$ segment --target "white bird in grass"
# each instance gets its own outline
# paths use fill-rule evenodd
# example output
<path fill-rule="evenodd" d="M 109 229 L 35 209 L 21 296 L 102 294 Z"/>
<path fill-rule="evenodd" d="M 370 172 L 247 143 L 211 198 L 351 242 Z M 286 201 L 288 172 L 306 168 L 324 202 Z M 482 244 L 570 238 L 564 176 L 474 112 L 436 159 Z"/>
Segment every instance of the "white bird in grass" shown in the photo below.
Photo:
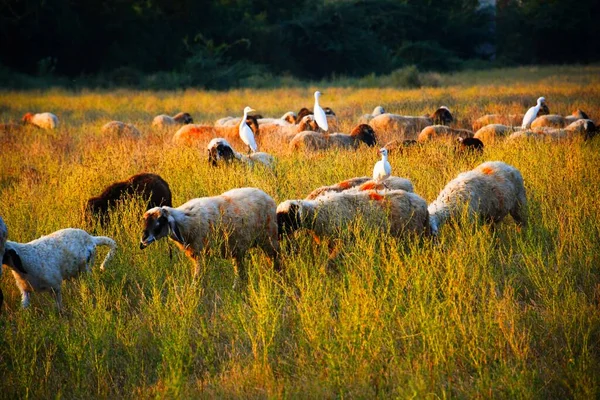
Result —
<path fill-rule="evenodd" d="M 319 104 L 319 98 L 322 94 L 318 91 L 315 91 L 314 95 L 315 99 L 314 108 L 314 116 L 315 120 L 320 128 L 325 131 L 327 131 L 328 127 L 327 118 L 325 113 Z"/>
<path fill-rule="evenodd" d="M 247 116 L 249 112 L 254 112 L 255 110 L 248 106 L 244 110 L 244 114 L 239 126 L 239 135 L 241 139 L 249 148 L 251 153 L 257 152 L 257 145 L 255 140 L 253 131 L 251 129 L 246 123 Z"/>
<path fill-rule="evenodd" d="M 391 173 L 391 166 L 388 160 L 388 151 L 386 148 L 382 148 L 377 152 L 382 155 L 382 159 L 375 164 L 373 171 L 373 180 L 378 183 L 382 182 L 386 179 L 390 177 Z"/>
<path fill-rule="evenodd" d="M 540 97 L 537 101 L 537 105 L 533 107 L 530 108 L 525 115 L 522 122 L 522 128 L 525 129 L 529 128 L 532 122 L 535 120 L 542 105 L 545 101 L 545 97 Z"/>

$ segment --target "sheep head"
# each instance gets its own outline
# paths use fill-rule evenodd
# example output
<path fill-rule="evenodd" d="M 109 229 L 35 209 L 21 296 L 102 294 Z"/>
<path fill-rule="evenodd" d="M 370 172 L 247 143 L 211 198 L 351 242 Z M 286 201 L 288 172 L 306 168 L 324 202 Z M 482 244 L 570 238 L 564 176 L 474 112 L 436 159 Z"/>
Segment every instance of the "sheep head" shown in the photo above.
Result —
<path fill-rule="evenodd" d="M 34 114 L 33 114 L 29 112 L 25 114 L 22 119 L 22 123 L 25 124 L 30 123 L 32 121 Z"/>
<path fill-rule="evenodd" d="M 580 119 L 590 119 L 587 114 L 583 111 L 579 109 L 578 109 L 574 111 L 573 110 L 572 116 L 574 116 Z"/>
<path fill-rule="evenodd" d="M 543 102 L 538 112 L 537 116 L 548 115 L 550 114 L 550 111 L 546 103 L 544 102 Z"/>
<path fill-rule="evenodd" d="M 297 230 L 301 228 L 301 218 L 300 205 L 298 201 L 289 200 L 280 204 L 277 208 L 277 218 L 278 232 L 280 237 L 284 234 L 290 234 Z"/>
<path fill-rule="evenodd" d="M 436 110 L 431 117 L 434 123 L 435 124 L 444 125 L 448 125 L 454 121 L 454 119 L 449 109 L 445 106 L 442 106 Z"/>
<path fill-rule="evenodd" d="M 174 218 L 166 208 L 162 207 L 155 207 L 145 212 L 143 217 L 144 221 L 144 229 L 140 243 L 140 249 L 144 249 L 152 243 L 171 234 L 178 242 L 183 243 L 183 239 L 176 222 Z"/>
<path fill-rule="evenodd" d="M 233 150 L 227 141 L 220 138 L 211 140 L 208 146 L 208 159 L 209 163 L 213 166 L 217 166 L 219 160 L 223 160 L 229 162 L 236 158 Z"/>
<path fill-rule="evenodd" d="M 305 131 L 313 131 L 315 132 L 319 130 L 318 125 L 314 119 L 313 115 L 309 113 L 309 115 L 304 116 L 298 125 L 298 132 Z"/>
<path fill-rule="evenodd" d="M 193 123 L 193 119 L 189 113 L 180 112 L 173 117 L 173 119 L 179 123 L 184 124 L 191 124 Z"/>
<path fill-rule="evenodd" d="M 326 115 L 336 116 L 335 112 L 329 107 L 325 107 L 324 109 L 323 107 L 323 112 L 324 111 Z"/>
<path fill-rule="evenodd" d="M 7 243 L 6 248 L 2 257 L 2 265 L 7 265 L 12 269 L 21 273 L 26 274 L 27 272 L 23 269 L 22 261 L 17 251 L 12 248 L 10 248 L 10 244 Z"/>
<path fill-rule="evenodd" d="M 296 124 L 298 120 L 296 115 L 295 112 L 291 111 L 289 111 L 282 116 L 282 119 L 286 121 L 291 124 Z"/>
<path fill-rule="evenodd" d="M 377 142 L 375 132 L 371 126 L 366 124 L 360 124 L 353 129 L 350 136 L 356 137 L 370 147 L 375 146 Z"/>
<path fill-rule="evenodd" d="M 296 121 L 299 123 L 308 115 L 312 115 L 314 113 L 305 107 L 304 107 L 300 109 L 297 115 Z"/>

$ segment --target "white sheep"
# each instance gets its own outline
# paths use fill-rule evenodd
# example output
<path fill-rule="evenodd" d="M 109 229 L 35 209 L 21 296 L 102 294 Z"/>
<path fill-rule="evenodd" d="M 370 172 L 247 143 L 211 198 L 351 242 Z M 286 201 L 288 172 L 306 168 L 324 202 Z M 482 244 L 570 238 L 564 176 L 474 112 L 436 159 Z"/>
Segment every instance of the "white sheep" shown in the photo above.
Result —
<path fill-rule="evenodd" d="M 101 128 L 101 132 L 104 134 L 110 135 L 114 134 L 120 137 L 129 137 L 136 138 L 141 136 L 140 131 L 132 124 L 126 123 L 119 121 L 112 121 L 107 123 Z"/>
<path fill-rule="evenodd" d="M 384 185 L 375 181 L 370 177 L 365 176 L 348 179 L 333 185 L 319 187 L 311 192 L 304 200 L 311 200 L 328 195 L 332 193 L 347 192 L 357 192 L 373 190 L 403 190 L 409 192 L 414 192 L 414 188 L 412 183 L 409 179 L 393 176 L 387 178 Z"/>
<path fill-rule="evenodd" d="M 116 251 L 116 243 L 111 238 L 100 236 L 93 236 L 80 229 L 66 228 L 27 243 L 6 242 L 5 250 L 2 263 L 10 267 L 22 297 L 22 307 L 27 308 L 30 303 L 30 291 L 52 291 L 55 296 L 58 309 L 62 308 L 61 286 L 63 281 L 77 276 L 83 272 L 89 272 L 95 260 L 96 246 L 109 246 L 110 250 L 99 269 L 104 270 L 106 264 Z"/>
<path fill-rule="evenodd" d="M 526 192 L 521 174 L 515 167 L 499 161 L 491 161 L 482 164 L 470 171 L 459 174 L 456 178 L 449 182 L 440 193 L 435 201 L 428 206 L 430 217 L 431 232 L 436 236 L 446 220 L 458 218 L 466 207 L 469 217 L 481 217 L 485 222 L 499 223 L 509 212 L 518 225 L 526 226 L 527 222 L 526 210 L 527 206 Z"/>
<path fill-rule="evenodd" d="M 525 130 L 513 133 L 508 139 L 513 140 L 525 138 L 530 138 L 550 140 L 558 140 L 573 139 L 579 137 L 583 138 L 585 140 L 592 139 L 597 133 L 597 128 L 591 119 L 579 119 L 563 128 L 539 128 L 531 130 Z"/>
<path fill-rule="evenodd" d="M 428 232 L 429 225 L 428 221 L 427 204 L 421 197 L 413 193 L 400 190 L 391 190 L 380 194 L 374 191 L 348 192 L 333 193 L 310 200 L 288 200 L 280 204 L 277 208 L 277 222 L 280 234 L 289 234 L 301 228 L 310 229 L 317 237 L 336 236 L 351 223 L 362 217 L 364 222 L 380 228 L 389 226 L 391 235 L 400 236 L 408 232 L 420 234 Z"/>
<path fill-rule="evenodd" d="M 277 226 L 276 217 L 276 204 L 270 196 L 261 190 L 254 188 L 234 189 L 217 196 L 193 199 L 176 208 L 164 206 L 150 209 L 144 215 L 145 226 L 140 245 L 141 249 L 162 238 L 168 236 L 195 264 L 195 277 L 200 273 L 201 257 L 212 240 L 221 240 L 220 250 L 223 257 L 233 257 L 239 276 L 245 282 L 246 274 L 244 266 L 244 256 L 249 249 L 255 247 L 262 248 L 269 257 L 274 258 L 275 268 L 279 271 Z"/>
<path fill-rule="evenodd" d="M 193 119 L 189 113 L 181 112 L 172 117 L 164 114 L 156 116 L 153 120 L 152 126 L 156 128 L 165 128 L 177 125 L 184 125 L 193 123 Z"/>
<path fill-rule="evenodd" d="M 312 114 L 304 116 L 296 125 L 285 126 L 274 124 L 268 124 L 261 126 L 261 133 L 266 140 L 271 141 L 280 141 L 289 142 L 299 133 L 307 131 L 318 131 L 318 126 L 314 120 Z"/>
<path fill-rule="evenodd" d="M 386 113 L 382 106 L 376 106 L 373 110 L 371 114 L 363 114 L 359 119 L 358 124 L 368 124 L 370 120 L 371 120 L 375 117 Z"/>
<path fill-rule="evenodd" d="M 291 150 L 311 150 L 315 151 L 328 149 L 333 147 L 337 148 L 356 149 L 363 143 L 370 147 L 375 146 L 377 141 L 375 133 L 372 127 L 366 124 L 362 124 L 355 127 L 350 134 L 338 133 L 328 133 L 308 131 L 300 132 L 294 136 L 289 145 Z"/>
<path fill-rule="evenodd" d="M 494 143 L 498 139 L 505 137 L 507 137 L 514 132 L 520 131 L 522 127 L 518 126 L 510 126 L 499 124 L 491 124 L 483 127 L 478 130 L 473 137 L 480 140 L 487 146 Z"/>
<path fill-rule="evenodd" d="M 22 120 L 24 124 L 30 124 L 39 127 L 39 128 L 51 130 L 52 129 L 57 129 L 59 125 L 58 117 L 54 114 L 47 112 L 42 113 L 38 113 L 34 114 L 32 113 L 27 113 L 23 116 Z"/>
<path fill-rule="evenodd" d="M 417 140 L 419 142 L 424 142 L 439 139 L 450 139 L 455 140 L 455 138 L 472 138 L 474 134 L 472 131 L 465 129 L 461 129 L 451 128 L 447 126 L 443 125 L 432 125 L 424 128 L 419 134 Z"/>
<path fill-rule="evenodd" d="M 272 168 L 275 162 L 275 158 L 270 154 L 263 152 L 255 152 L 248 155 L 245 155 L 235 151 L 227 141 L 223 138 L 214 138 L 209 143 L 207 147 L 209 156 L 209 161 L 213 166 L 217 166 L 218 161 L 222 160 L 228 162 L 234 160 L 240 161 L 242 163 L 249 166 L 253 166 L 257 163 L 263 164 L 267 167 Z"/>

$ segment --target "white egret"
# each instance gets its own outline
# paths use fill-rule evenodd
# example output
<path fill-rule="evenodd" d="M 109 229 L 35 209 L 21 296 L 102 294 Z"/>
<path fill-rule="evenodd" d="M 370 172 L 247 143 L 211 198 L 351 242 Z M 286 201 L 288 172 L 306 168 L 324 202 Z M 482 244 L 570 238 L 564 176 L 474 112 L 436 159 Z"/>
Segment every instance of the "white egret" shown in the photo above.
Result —
<path fill-rule="evenodd" d="M 314 96 L 315 100 L 314 107 L 314 116 L 315 120 L 320 128 L 325 131 L 329 130 L 328 129 L 327 117 L 323 109 L 320 107 L 319 102 L 319 98 L 322 94 L 318 91 L 315 91 Z"/>
<path fill-rule="evenodd" d="M 533 107 L 530 108 L 525 115 L 522 122 L 522 129 L 526 129 L 530 128 L 532 122 L 535 120 L 542 105 L 545 101 L 545 97 L 540 97 L 537 101 L 537 105 Z"/>
<path fill-rule="evenodd" d="M 248 113 L 256 111 L 249 106 L 245 107 L 243 116 L 239 126 L 239 135 L 241 139 L 250 149 L 249 153 L 253 153 L 257 151 L 257 145 L 254 136 L 254 134 L 250 127 L 246 123 Z"/>
<path fill-rule="evenodd" d="M 382 155 L 382 159 L 375 164 L 373 171 L 373 180 L 379 183 L 383 182 L 386 179 L 390 177 L 391 173 L 391 166 L 388 160 L 388 151 L 386 148 L 382 148 L 377 152 Z"/>

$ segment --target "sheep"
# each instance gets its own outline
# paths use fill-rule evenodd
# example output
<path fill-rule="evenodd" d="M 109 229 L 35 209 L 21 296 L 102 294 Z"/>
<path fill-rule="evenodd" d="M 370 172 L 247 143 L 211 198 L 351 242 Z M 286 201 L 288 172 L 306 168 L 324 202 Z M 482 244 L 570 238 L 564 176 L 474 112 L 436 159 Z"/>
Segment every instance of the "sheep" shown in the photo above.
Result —
<path fill-rule="evenodd" d="M 152 126 L 156 128 L 162 128 L 162 129 L 176 125 L 185 125 L 193 123 L 193 119 L 189 113 L 180 112 L 172 117 L 164 114 L 156 116 L 153 120 Z"/>
<path fill-rule="evenodd" d="M 534 130 L 525 130 L 514 133 L 508 137 L 511 140 L 526 138 L 556 140 L 573 139 L 577 137 L 581 137 L 585 140 L 592 139 L 596 134 L 598 130 L 593 121 L 585 119 L 580 119 L 561 129 L 559 128 L 538 128 Z"/>
<path fill-rule="evenodd" d="M 583 111 L 579 109 L 574 110 L 571 115 L 565 117 L 566 124 L 568 125 L 578 120 L 583 119 L 590 119 L 587 114 Z"/>
<path fill-rule="evenodd" d="M 360 118 L 358 124 L 368 124 L 369 121 L 375 117 L 379 115 L 385 114 L 385 109 L 381 106 L 376 106 L 372 112 L 371 114 L 363 114 Z"/>
<path fill-rule="evenodd" d="M 301 228 L 309 229 L 319 238 L 326 236 L 336 236 L 351 223 L 360 217 L 377 227 L 384 227 L 389 223 L 390 233 L 395 236 L 401 236 L 409 231 L 419 234 L 427 233 L 429 225 L 428 221 L 427 204 L 421 197 L 413 193 L 402 190 L 390 190 L 380 194 L 374 191 L 349 192 L 333 193 L 310 200 L 287 200 L 277 206 L 277 224 L 281 236 L 290 234 Z"/>
<path fill-rule="evenodd" d="M 286 142 L 290 141 L 299 133 L 307 131 L 318 131 L 318 126 L 314 120 L 313 116 L 309 114 L 304 116 L 297 125 L 284 126 L 273 124 L 263 125 L 261 128 L 261 135 L 267 140 L 281 139 Z"/>
<path fill-rule="evenodd" d="M 471 152 L 483 153 L 484 145 L 480 139 L 476 138 L 466 138 L 458 137 L 457 140 L 458 144 L 457 149 L 458 152 Z"/>
<path fill-rule="evenodd" d="M 477 131 L 473 137 L 482 141 L 485 145 L 489 145 L 494 143 L 497 138 L 504 137 L 508 137 L 512 133 L 516 131 L 520 131 L 522 129 L 519 127 L 512 127 L 504 125 L 498 124 L 491 124 L 481 128 Z"/>
<path fill-rule="evenodd" d="M 38 127 L 44 129 L 50 130 L 57 129 L 59 125 L 58 117 L 54 114 L 47 112 L 42 113 L 37 113 L 35 114 L 31 113 L 27 113 L 23 116 L 22 120 L 23 124 L 30 124 Z"/>
<path fill-rule="evenodd" d="M 267 153 L 263 152 L 256 152 L 246 155 L 236 152 L 226 140 L 222 138 L 216 138 L 211 140 L 207 146 L 209 163 L 213 166 L 217 166 L 219 160 L 223 160 L 227 162 L 230 162 L 234 160 L 239 161 L 248 166 L 254 166 L 255 163 L 259 163 L 271 168 L 274 166 L 275 161 L 274 157 Z"/>
<path fill-rule="evenodd" d="M 356 192 L 372 190 L 383 190 L 384 188 L 383 184 L 375 182 L 371 177 L 365 177 L 367 176 L 348 179 L 333 185 L 320 187 L 312 191 L 304 200 L 311 200 L 334 193 L 345 192 Z M 403 190 L 407 192 L 414 192 L 414 188 L 412 182 L 409 180 L 404 178 L 393 176 L 391 176 L 385 180 L 385 190 Z"/>
<path fill-rule="evenodd" d="M 141 136 L 140 131 L 132 124 L 126 123 L 119 121 L 113 121 L 106 123 L 101 129 L 102 134 L 114 134 L 120 137 L 129 137 L 136 138 Z"/>
<path fill-rule="evenodd" d="M 350 134 L 338 133 L 329 134 L 320 132 L 305 131 L 297 134 L 290 142 L 290 148 L 293 150 L 305 149 L 306 150 L 323 150 L 331 147 L 356 149 L 363 143 L 370 147 L 374 146 L 377 142 L 374 129 L 366 124 L 362 124 L 355 127 Z"/>
<path fill-rule="evenodd" d="M 482 164 L 470 171 L 459 174 L 456 178 L 449 182 L 440 193 L 435 201 L 430 204 L 428 210 L 432 235 L 436 236 L 446 220 L 459 218 L 465 206 L 470 217 L 480 216 L 484 221 L 499 223 L 509 212 L 517 224 L 523 227 L 527 225 L 527 218 L 526 209 L 527 205 L 526 192 L 521 174 L 515 167 L 499 161 L 491 161 Z"/>
<path fill-rule="evenodd" d="M 477 119 L 472 125 L 473 131 L 477 131 L 485 126 L 493 124 L 500 124 L 509 126 L 514 127 L 520 127 L 524 118 L 524 114 L 510 114 L 506 115 L 496 114 L 487 114 Z M 550 111 L 546 103 L 542 103 L 540 108 L 537 114 L 537 117 L 550 114 Z"/>
<path fill-rule="evenodd" d="M 563 116 L 554 114 L 539 116 L 530 124 L 531 129 L 535 129 L 544 127 L 557 128 L 562 128 L 566 126 L 566 121 Z"/>
<path fill-rule="evenodd" d="M 338 120 L 336 115 L 334 111 L 329 107 L 323 107 L 323 112 L 324 110 L 327 120 L 328 130 L 334 132 L 339 129 Z M 297 115 L 296 121 L 299 123 L 308 115 L 314 116 L 314 112 L 305 107 L 300 109 Z"/>
<path fill-rule="evenodd" d="M 132 195 L 138 195 L 143 197 L 147 202 L 146 210 L 159 206 L 172 206 L 172 195 L 168 183 L 158 175 L 149 173 L 141 173 L 132 176 L 123 181 L 119 181 L 112 184 L 105 188 L 99 196 L 92 197 L 87 201 L 85 209 L 85 215 L 95 215 L 100 217 L 102 222 L 107 217 L 109 208 L 113 206 L 120 200 Z"/>
<path fill-rule="evenodd" d="M 195 277 L 200 274 L 201 256 L 212 239 L 224 240 L 220 249 L 223 257 L 232 257 L 237 268 L 239 277 L 245 282 L 246 276 L 243 260 L 246 253 L 251 247 L 260 247 L 269 257 L 274 258 L 274 268 L 280 270 L 278 257 L 279 247 L 277 232 L 276 205 L 273 199 L 266 193 L 256 188 L 241 188 L 228 191 L 218 196 L 193 199 L 176 208 L 163 206 L 150 209 L 143 216 L 145 225 L 140 244 L 140 249 L 144 249 L 152 243 L 167 236 L 195 263 Z"/>
<path fill-rule="evenodd" d="M 216 126 L 192 124 L 188 124 L 180 128 L 174 135 L 172 140 L 175 144 L 191 146 L 202 140 L 209 141 L 214 138 L 225 138 L 228 142 L 236 145 L 245 146 L 239 135 L 239 125 L 229 126 Z M 248 116 L 246 122 L 253 132 L 258 143 L 262 130 L 260 127 L 255 116 Z"/>
<path fill-rule="evenodd" d="M 449 138 L 453 137 L 466 138 L 472 138 L 474 134 L 472 131 L 464 129 L 456 129 L 448 127 L 444 125 L 432 125 L 424 128 L 419 134 L 417 140 L 419 142 L 424 142 L 437 139 L 438 138 Z"/>
<path fill-rule="evenodd" d="M 283 126 L 287 126 L 291 125 L 296 124 L 296 112 L 290 111 L 284 114 L 279 118 L 262 118 L 262 116 L 256 116 L 258 125 L 273 124 Z M 215 122 L 215 126 L 238 126 L 241 120 L 241 117 L 227 117 L 219 119 Z"/>
<path fill-rule="evenodd" d="M 66 228 L 27 243 L 6 242 L 5 250 L 2 260 L 3 265 L 7 265 L 11 270 L 22 296 L 22 307 L 27 308 L 30 304 L 30 292 L 35 291 L 50 291 L 54 293 L 59 312 L 62 308 L 62 302 L 61 289 L 62 281 L 76 277 L 83 272 L 89 272 L 94 263 L 97 246 L 108 246 L 110 250 L 101 265 L 100 270 L 104 271 L 106 264 L 114 255 L 117 247 L 115 241 L 109 237 L 99 236 L 92 236 L 85 231 L 80 229 Z"/>
<path fill-rule="evenodd" d="M 436 110 L 432 116 L 424 116 L 420 117 L 408 116 L 386 113 L 375 117 L 368 123 L 378 132 L 384 134 L 390 134 L 399 139 L 417 139 L 418 133 L 426 127 L 438 122 L 446 126 L 453 121 L 453 116 L 446 106 L 442 106 Z"/>
<path fill-rule="evenodd" d="M 5 249 L 5 245 L 8 237 L 8 230 L 1 216 L 0 218 L 0 259 L 3 258 L 4 253 Z M 3 293 L 1 289 L 0 290 L 0 311 L 3 303 Z M 0 278 L 2 275 L 2 268 L 0 265 Z"/>

